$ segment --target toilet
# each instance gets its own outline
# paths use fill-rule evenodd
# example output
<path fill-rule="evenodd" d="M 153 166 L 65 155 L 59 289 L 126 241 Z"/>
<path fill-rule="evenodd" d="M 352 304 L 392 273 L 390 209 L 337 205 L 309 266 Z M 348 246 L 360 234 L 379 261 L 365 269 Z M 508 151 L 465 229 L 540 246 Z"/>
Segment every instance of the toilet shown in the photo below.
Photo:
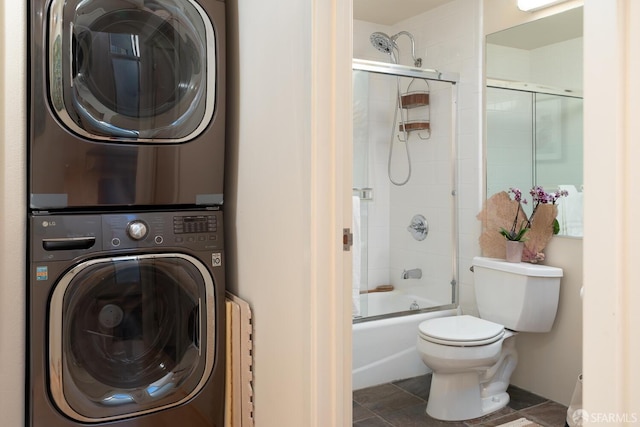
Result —
<path fill-rule="evenodd" d="M 544 333 L 551 330 L 557 311 L 560 282 L 563 272 L 561 268 L 527 263 L 511 263 L 504 260 L 481 257 L 474 257 L 473 262 L 474 280 L 479 316 L 462 315 L 430 319 L 420 323 L 417 341 L 417 350 L 423 362 L 433 371 L 430 393 L 426 411 L 432 418 L 448 421 L 468 420 L 486 415 L 505 407 L 510 400 L 506 391 L 517 362 L 515 339 L 518 332 Z"/>

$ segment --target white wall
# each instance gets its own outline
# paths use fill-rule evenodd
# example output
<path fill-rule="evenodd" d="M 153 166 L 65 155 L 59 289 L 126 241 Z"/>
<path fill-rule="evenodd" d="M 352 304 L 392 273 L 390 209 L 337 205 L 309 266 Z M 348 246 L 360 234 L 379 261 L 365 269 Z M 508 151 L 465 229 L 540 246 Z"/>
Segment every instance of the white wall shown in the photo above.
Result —
<path fill-rule="evenodd" d="M 0 165 L 2 172 L 0 176 L 0 281 L 0 412 L 3 426 L 15 427 L 24 426 L 25 360 L 25 305 L 26 283 L 25 279 L 26 227 L 26 195 L 25 190 L 26 166 L 26 69 L 25 65 L 26 57 L 26 2 L 0 2 L 0 26 L 2 33 L 0 37 Z"/>

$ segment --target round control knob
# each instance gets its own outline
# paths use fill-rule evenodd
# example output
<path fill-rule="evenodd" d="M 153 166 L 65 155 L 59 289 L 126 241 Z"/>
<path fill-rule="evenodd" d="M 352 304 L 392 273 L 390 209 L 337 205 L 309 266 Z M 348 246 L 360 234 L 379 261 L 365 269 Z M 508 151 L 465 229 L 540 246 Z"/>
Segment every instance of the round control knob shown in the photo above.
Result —
<path fill-rule="evenodd" d="M 128 236 L 135 240 L 141 240 L 145 238 L 148 232 L 148 228 L 146 224 L 142 221 L 138 220 L 135 220 L 130 222 L 127 226 L 127 232 Z"/>

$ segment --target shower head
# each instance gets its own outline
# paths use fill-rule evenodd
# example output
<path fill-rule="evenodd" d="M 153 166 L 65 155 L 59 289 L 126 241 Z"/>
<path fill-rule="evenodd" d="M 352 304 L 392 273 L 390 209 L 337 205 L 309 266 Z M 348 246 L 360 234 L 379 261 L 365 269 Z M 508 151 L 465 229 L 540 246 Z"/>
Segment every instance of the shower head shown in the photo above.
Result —
<path fill-rule="evenodd" d="M 398 49 L 394 39 L 386 34 L 382 32 L 375 32 L 371 34 L 370 39 L 371 42 L 374 47 L 383 53 L 392 54 L 393 49 Z"/>
<path fill-rule="evenodd" d="M 384 53 L 391 55 L 391 59 L 395 64 L 396 60 L 393 50 L 399 51 L 398 46 L 396 43 L 397 38 L 401 35 L 405 35 L 410 38 L 411 43 L 412 55 L 414 62 L 414 66 L 421 67 L 422 63 L 422 59 L 415 56 L 415 43 L 412 34 L 406 31 L 401 31 L 393 36 L 389 36 L 382 32 L 375 32 L 371 34 L 370 41 L 375 48 Z"/>

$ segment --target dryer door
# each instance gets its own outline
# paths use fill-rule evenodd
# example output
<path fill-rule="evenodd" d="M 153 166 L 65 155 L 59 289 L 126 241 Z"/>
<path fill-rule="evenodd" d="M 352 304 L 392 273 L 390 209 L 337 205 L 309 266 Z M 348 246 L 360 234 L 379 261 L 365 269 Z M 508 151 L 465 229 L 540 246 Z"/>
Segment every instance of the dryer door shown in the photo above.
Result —
<path fill-rule="evenodd" d="M 186 141 L 194 138 L 205 129 L 212 117 L 215 103 L 215 78 L 216 61 L 214 28 L 203 9 L 193 0 L 52 0 L 49 12 L 49 58 L 48 71 L 50 103 L 55 114 L 63 125 L 78 135 L 97 140 L 167 143 Z"/>
<path fill-rule="evenodd" d="M 180 404 L 197 394 L 205 384 L 213 368 L 214 356 L 214 283 L 205 266 L 195 258 L 182 254 L 158 254 L 91 260 L 81 263 L 66 273 L 55 287 L 50 306 L 49 353 L 51 394 L 60 411 L 73 419 L 85 422 L 105 421 L 151 412 Z"/>

